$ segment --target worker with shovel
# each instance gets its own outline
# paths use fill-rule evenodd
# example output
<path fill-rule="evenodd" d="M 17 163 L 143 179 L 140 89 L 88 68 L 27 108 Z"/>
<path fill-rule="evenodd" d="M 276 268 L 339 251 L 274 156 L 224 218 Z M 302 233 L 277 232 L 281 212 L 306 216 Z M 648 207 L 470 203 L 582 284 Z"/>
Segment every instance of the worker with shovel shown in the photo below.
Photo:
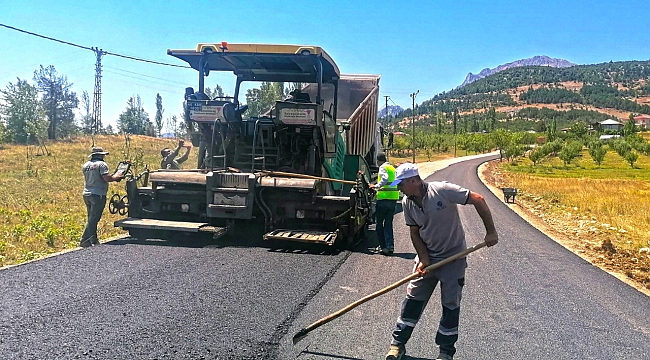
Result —
<path fill-rule="evenodd" d="M 446 182 L 424 182 L 420 177 L 417 167 L 411 163 L 404 163 L 396 169 L 395 181 L 390 185 L 396 185 L 401 192 L 406 195 L 402 201 L 405 222 L 409 226 L 411 239 L 417 254 L 415 272 L 420 272 L 421 276 L 415 278 L 409 282 L 406 297 L 402 304 L 401 312 L 394 330 L 389 351 L 386 356 L 386 360 L 400 360 L 406 351 L 405 346 L 429 299 L 438 283 L 441 287 L 442 314 L 435 341 L 440 351 L 437 360 L 452 360 L 456 351 L 455 344 L 458 338 L 458 331 L 461 295 L 465 277 L 466 259 L 461 258 L 426 273 L 421 270 L 427 266 L 466 250 L 465 235 L 458 212 L 457 205 L 472 204 L 481 218 L 486 229 L 485 242 L 486 246 L 493 246 L 499 241 L 489 209 L 482 195 L 454 184 Z"/>

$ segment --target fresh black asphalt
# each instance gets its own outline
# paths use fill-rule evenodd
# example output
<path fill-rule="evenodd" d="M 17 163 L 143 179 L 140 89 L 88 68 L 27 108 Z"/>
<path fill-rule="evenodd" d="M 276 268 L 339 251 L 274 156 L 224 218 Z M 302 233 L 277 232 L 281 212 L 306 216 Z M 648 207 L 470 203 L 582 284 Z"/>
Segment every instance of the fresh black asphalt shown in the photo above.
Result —
<path fill-rule="evenodd" d="M 370 254 L 366 248 L 374 244 L 373 234 L 353 252 L 323 253 L 317 247 L 291 251 L 270 249 L 268 245 L 245 237 L 206 243 L 120 240 L 10 268 L 0 270 L 0 359 L 381 359 L 385 353 L 404 292 L 404 286 L 372 301 L 317 329 L 296 345 L 290 342 L 296 331 L 360 298 L 408 275 L 412 265 L 413 253 L 401 213 L 395 216 L 396 254 L 392 258 Z M 524 221 L 484 187 L 476 177 L 476 168 L 485 158 L 455 164 L 434 174 L 430 179 L 443 179 L 463 185 L 486 196 L 500 236 L 500 244 L 470 254 L 461 315 L 457 359 L 646 359 L 650 357 L 650 299 L 569 252 Z M 437 354 L 433 343 L 440 311 L 437 290 L 407 347 L 408 359 L 434 359 Z M 460 210 L 470 246 L 482 241 L 483 225 L 472 206 L 464 206 Z"/>

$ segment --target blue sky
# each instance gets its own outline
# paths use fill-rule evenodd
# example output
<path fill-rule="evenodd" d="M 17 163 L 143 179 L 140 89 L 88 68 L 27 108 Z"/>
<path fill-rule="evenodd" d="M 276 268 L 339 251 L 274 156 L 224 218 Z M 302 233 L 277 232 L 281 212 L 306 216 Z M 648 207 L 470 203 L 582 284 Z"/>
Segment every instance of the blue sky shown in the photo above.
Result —
<path fill-rule="evenodd" d="M 197 43 L 270 43 L 315 45 L 323 47 L 334 59 L 343 73 L 381 74 L 380 94 L 392 97 L 389 103 L 411 108 L 410 93 L 419 90 L 418 103 L 460 85 L 467 74 L 536 55 L 545 55 L 581 64 L 650 59 L 649 2 L 645 1 L 486 1 L 181 1 L 69 1 L 18 1 L 0 0 L 0 23 L 88 47 L 98 47 L 110 52 L 156 61 L 181 65 L 185 63 L 165 54 L 167 49 L 194 49 Z M 184 87 L 197 87 L 196 71 L 143 63 L 107 55 L 103 59 L 102 100 L 102 119 L 104 124 L 114 124 L 130 96 L 140 95 L 152 121 L 155 113 L 155 95 L 161 93 L 166 117 L 181 113 Z M 19 78 L 31 80 L 39 65 L 52 65 L 73 84 L 73 90 L 80 95 L 85 89 L 92 96 L 94 88 L 95 53 L 0 27 L 0 89 Z M 230 94 L 235 84 L 232 74 L 212 74 L 206 79 L 206 87 L 219 83 Z"/>

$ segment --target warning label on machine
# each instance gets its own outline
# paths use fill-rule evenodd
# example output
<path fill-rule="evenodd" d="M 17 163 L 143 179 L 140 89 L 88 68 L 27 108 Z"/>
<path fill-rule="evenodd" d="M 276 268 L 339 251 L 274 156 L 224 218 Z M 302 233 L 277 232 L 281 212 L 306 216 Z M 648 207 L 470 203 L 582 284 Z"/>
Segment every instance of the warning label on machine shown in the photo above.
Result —
<path fill-rule="evenodd" d="M 189 107 L 190 119 L 197 121 L 213 121 L 219 118 L 223 119 L 223 106 L 213 106 L 207 105 L 193 104 Z"/>
<path fill-rule="evenodd" d="M 280 121 L 286 124 L 313 125 L 317 124 L 316 123 L 315 109 L 305 109 L 285 108 L 281 108 L 279 116 Z"/>

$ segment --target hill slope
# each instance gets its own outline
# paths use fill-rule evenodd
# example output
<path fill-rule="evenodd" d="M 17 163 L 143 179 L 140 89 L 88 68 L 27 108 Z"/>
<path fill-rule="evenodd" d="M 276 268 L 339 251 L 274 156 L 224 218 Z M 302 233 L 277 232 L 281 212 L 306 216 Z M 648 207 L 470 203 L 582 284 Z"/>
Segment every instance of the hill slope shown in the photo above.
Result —
<path fill-rule="evenodd" d="M 419 107 L 418 112 L 423 120 L 431 122 L 437 112 L 449 114 L 457 110 L 465 122 L 480 121 L 492 116 L 497 121 L 524 119 L 535 122 L 557 119 L 559 126 L 579 121 L 591 123 L 611 118 L 627 121 L 631 114 L 650 114 L 650 61 L 626 61 L 587 65 L 577 65 L 569 67 L 531 66 L 513 67 L 482 78 L 461 87 L 437 95 L 431 99 L 424 101 Z M 411 116 L 411 109 L 406 109 L 400 116 Z"/>

